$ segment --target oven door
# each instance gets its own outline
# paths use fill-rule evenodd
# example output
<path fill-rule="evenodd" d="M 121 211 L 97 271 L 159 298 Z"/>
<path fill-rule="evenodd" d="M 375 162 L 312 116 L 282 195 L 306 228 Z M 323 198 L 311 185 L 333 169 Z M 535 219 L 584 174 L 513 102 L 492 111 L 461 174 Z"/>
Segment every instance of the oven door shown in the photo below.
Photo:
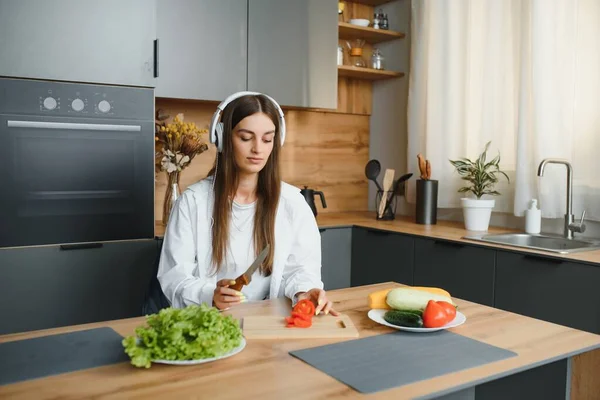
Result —
<path fill-rule="evenodd" d="M 112 120 L 88 118 L 73 118 L 0 115 L 0 158 L 5 168 L 4 178 L 0 184 L 0 247 L 89 242 L 145 238 L 154 237 L 154 126 L 152 121 Z"/>

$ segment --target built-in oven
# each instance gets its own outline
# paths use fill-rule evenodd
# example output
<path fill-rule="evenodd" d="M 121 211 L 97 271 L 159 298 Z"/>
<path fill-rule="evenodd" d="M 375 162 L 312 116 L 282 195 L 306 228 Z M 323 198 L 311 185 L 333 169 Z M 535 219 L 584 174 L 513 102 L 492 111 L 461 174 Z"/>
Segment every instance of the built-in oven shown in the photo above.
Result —
<path fill-rule="evenodd" d="M 152 89 L 4 78 L 0 78 L 0 164 L 3 170 L 0 177 L 0 247 L 99 242 L 104 241 L 151 238 L 154 234 L 154 94 Z"/>

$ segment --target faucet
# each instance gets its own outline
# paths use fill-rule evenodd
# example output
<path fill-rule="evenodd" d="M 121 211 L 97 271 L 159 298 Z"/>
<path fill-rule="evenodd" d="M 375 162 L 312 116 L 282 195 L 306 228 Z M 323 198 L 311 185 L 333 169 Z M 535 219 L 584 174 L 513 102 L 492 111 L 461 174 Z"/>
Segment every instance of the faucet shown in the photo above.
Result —
<path fill-rule="evenodd" d="M 572 166 L 568 161 L 561 159 L 548 158 L 541 161 L 539 166 L 537 175 L 542 178 L 546 164 L 552 163 L 565 165 L 567 169 L 567 196 L 566 211 L 564 225 L 564 237 L 568 239 L 573 239 L 573 233 L 576 232 L 581 233 L 585 232 L 586 226 L 583 221 L 585 216 L 585 210 L 582 212 L 581 222 L 574 222 L 574 216 L 572 212 L 572 185 L 573 171 Z"/>

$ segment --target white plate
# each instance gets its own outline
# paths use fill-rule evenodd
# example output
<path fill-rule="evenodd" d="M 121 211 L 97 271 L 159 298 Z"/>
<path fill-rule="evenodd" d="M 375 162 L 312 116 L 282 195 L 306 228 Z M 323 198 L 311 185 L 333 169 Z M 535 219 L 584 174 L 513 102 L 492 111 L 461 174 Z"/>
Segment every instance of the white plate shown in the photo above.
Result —
<path fill-rule="evenodd" d="M 368 317 L 372 320 L 378 323 L 395 329 L 413 332 L 432 332 L 450 328 L 456 327 L 463 324 L 466 320 L 466 316 L 457 310 L 454 320 L 447 324 L 442 327 L 434 328 L 422 328 L 406 327 L 394 325 L 389 323 L 384 320 L 384 314 L 389 310 L 383 309 L 371 309 L 368 313 Z"/>
<path fill-rule="evenodd" d="M 207 358 L 196 360 L 183 360 L 179 361 L 171 360 L 152 360 L 153 363 L 173 365 L 193 365 L 211 362 L 222 359 L 230 357 L 240 352 L 244 349 L 246 345 L 246 340 L 242 336 L 240 345 L 229 352 L 222 355 L 218 357 Z"/>

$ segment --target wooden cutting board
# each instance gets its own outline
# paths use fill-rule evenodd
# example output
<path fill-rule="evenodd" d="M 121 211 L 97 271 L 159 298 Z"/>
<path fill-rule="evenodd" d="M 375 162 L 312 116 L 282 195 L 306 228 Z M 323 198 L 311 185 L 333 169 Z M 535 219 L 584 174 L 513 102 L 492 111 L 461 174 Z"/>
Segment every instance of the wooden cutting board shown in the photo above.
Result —
<path fill-rule="evenodd" d="M 308 328 L 286 328 L 285 316 L 245 316 L 242 321 L 243 334 L 248 339 L 286 339 L 309 338 L 354 338 L 359 337 L 359 333 L 350 318 L 346 315 L 341 315 L 337 317 L 329 315 L 324 315 L 320 316 L 314 316 L 312 320 L 312 326 Z"/>

